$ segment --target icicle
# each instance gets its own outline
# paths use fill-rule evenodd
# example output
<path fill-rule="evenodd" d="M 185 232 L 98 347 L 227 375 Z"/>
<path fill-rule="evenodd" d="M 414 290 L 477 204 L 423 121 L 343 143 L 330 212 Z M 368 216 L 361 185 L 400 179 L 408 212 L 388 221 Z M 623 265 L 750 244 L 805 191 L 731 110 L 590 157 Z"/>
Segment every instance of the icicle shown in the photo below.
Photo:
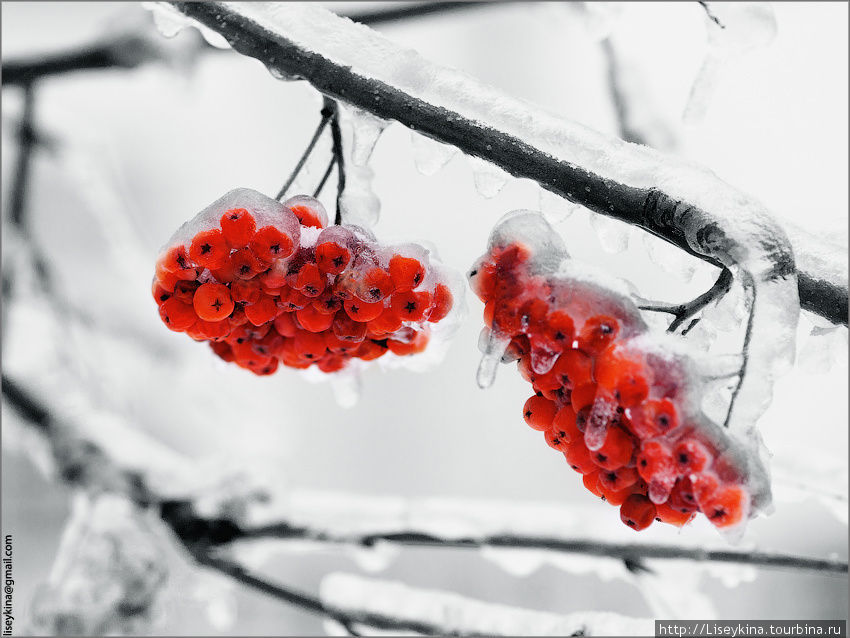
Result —
<path fill-rule="evenodd" d="M 154 2 L 143 2 L 142 6 L 150 11 L 153 17 L 155 26 L 161 35 L 167 38 L 175 37 L 179 33 L 186 27 L 195 26 L 196 22 L 187 17 L 170 5 L 164 3 Z"/>
<path fill-rule="evenodd" d="M 644 245 L 650 260 L 666 272 L 678 277 L 685 283 L 691 282 L 695 273 L 697 258 L 690 256 L 684 251 L 649 233 L 642 233 Z"/>
<path fill-rule="evenodd" d="M 546 189 L 541 187 L 538 194 L 538 206 L 540 211 L 548 222 L 552 224 L 557 224 L 562 222 L 571 216 L 581 206 L 554 194 Z"/>
<path fill-rule="evenodd" d="M 510 342 L 509 338 L 501 337 L 491 332 L 486 328 L 482 330 L 479 342 L 479 349 L 482 351 L 483 355 L 476 374 L 476 380 L 479 387 L 483 389 L 489 388 L 493 383 L 495 379 L 498 366 Z"/>
<path fill-rule="evenodd" d="M 380 201 L 372 189 L 371 185 L 374 173 L 370 167 L 347 164 L 346 169 L 346 186 L 340 199 L 343 221 L 347 224 L 352 224 L 371 229 L 378 221 L 381 207 Z"/>
<path fill-rule="evenodd" d="M 411 131 L 411 141 L 415 167 L 422 175 L 429 176 L 436 174 L 458 153 L 458 148 L 438 142 L 426 136 Z"/>
<path fill-rule="evenodd" d="M 697 124 L 703 119 L 723 68 L 727 64 L 750 50 L 768 45 L 776 36 L 776 22 L 772 7 L 767 3 L 746 2 L 730 3 L 708 2 L 704 4 L 708 34 L 708 51 L 692 87 L 683 117 L 684 121 L 689 124 Z"/>
<path fill-rule="evenodd" d="M 352 136 L 351 161 L 356 166 L 365 166 L 369 161 L 375 146 L 382 133 L 389 123 L 361 109 L 348 105 L 339 109 L 352 128 Z"/>
<path fill-rule="evenodd" d="M 592 227 L 601 246 L 605 252 L 614 254 L 622 252 L 627 249 L 629 236 L 628 231 L 628 227 L 623 223 L 612 220 L 602 215 L 596 214 L 591 216 L 590 222 Z"/>
<path fill-rule="evenodd" d="M 473 178 L 477 192 L 483 197 L 489 199 L 498 195 L 511 176 L 500 168 L 490 163 L 475 157 L 469 157 L 469 163 L 473 172 Z"/>

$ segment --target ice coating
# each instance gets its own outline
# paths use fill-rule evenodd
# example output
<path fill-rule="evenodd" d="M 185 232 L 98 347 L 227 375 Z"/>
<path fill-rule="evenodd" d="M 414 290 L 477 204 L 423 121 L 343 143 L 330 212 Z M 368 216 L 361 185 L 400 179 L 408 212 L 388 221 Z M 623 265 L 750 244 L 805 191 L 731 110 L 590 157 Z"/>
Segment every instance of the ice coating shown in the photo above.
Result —
<path fill-rule="evenodd" d="M 753 429 L 729 428 L 708 418 L 702 410 L 702 396 L 714 393 L 717 380 L 736 376 L 745 360 L 739 356 L 714 357 L 693 351 L 676 336 L 651 334 L 625 283 L 569 259 L 559 237 L 539 213 L 515 210 L 504 217 L 492 231 L 487 251 L 468 274 L 472 288 L 485 303 L 485 328 L 480 345 L 483 356 L 477 379 L 483 388 L 491 383 L 499 360 L 517 360 L 519 370 L 536 392 L 524 405 L 524 417 L 531 427 L 544 433 L 548 445 L 564 454 L 569 464 L 582 475 L 586 489 L 620 507 L 623 522 L 640 531 L 656 519 L 682 526 L 700 512 L 732 539 L 741 535 L 746 520 L 771 506 L 770 485 L 759 437 Z M 740 394 L 754 391 L 745 378 Z"/>
<path fill-rule="evenodd" d="M 509 174 L 500 168 L 486 161 L 473 157 L 468 160 L 473 173 L 473 179 L 477 192 L 483 197 L 489 199 L 495 197 L 502 189 L 510 178 Z"/>
<path fill-rule="evenodd" d="M 177 230 L 159 256 L 152 290 L 162 321 L 173 331 L 184 332 L 197 341 L 208 341 L 216 356 L 260 375 L 273 374 L 281 365 L 304 370 L 312 368 L 320 375 L 344 371 L 334 389 L 348 406 L 359 383 L 358 373 L 366 362 L 385 357 L 390 364 L 422 369 L 425 361 L 437 361 L 462 314 L 463 278 L 441 265 L 428 249 L 413 243 L 383 246 L 369 230 L 355 225 L 328 225 L 328 215 L 319 201 L 303 194 L 291 198 L 282 204 L 250 189 L 237 189 L 222 197 Z M 427 357 L 412 357 L 427 352 Z"/>
<path fill-rule="evenodd" d="M 774 39 L 777 27 L 773 10 L 769 3 L 759 2 L 704 2 L 703 6 L 706 13 L 706 25 L 708 37 L 708 51 L 692 87 L 683 117 L 684 121 L 693 124 L 699 122 L 704 116 L 724 66 L 751 49 L 766 46 Z"/>
<path fill-rule="evenodd" d="M 430 176 L 435 174 L 445 166 L 454 156 L 459 150 L 455 147 L 441 143 L 411 130 L 411 143 L 415 166 L 419 172 L 426 176 Z"/>

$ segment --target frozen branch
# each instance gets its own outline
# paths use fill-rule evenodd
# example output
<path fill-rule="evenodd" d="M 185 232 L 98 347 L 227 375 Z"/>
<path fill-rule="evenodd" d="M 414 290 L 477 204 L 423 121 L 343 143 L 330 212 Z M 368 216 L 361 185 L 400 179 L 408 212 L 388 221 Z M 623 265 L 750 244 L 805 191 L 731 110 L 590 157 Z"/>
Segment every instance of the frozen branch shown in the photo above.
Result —
<path fill-rule="evenodd" d="M 334 544 L 345 544 L 369 547 L 381 542 L 405 546 L 472 549 L 493 548 L 530 549 L 576 554 L 638 562 L 644 559 L 663 560 L 688 560 L 698 562 L 719 562 L 770 568 L 781 568 L 836 573 L 847 573 L 848 565 L 846 561 L 812 558 L 771 552 L 722 550 L 646 543 L 619 543 L 585 539 L 499 534 L 470 537 L 447 537 L 419 531 L 361 533 L 354 535 L 336 533 L 279 523 L 255 528 L 244 529 L 235 539 L 275 538 L 289 540 L 305 540 Z"/>
<path fill-rule="evenodd" d="M 639 227 L 718 267 L 760 264 L 765 269 L 755 275 L 773 282 L 795 276 L 794 256 L 781 228 L 752 202 L 702 168 L 677 162 L 645 148 L 627 144 L 539 111 L 527 103 L 514 100 L 459 73 L 426 62 L 414 52 L 400 48 L 366 28 L 318 9 L 277 5 L 272 8 L 244 4 L 172 2 L 179 11 L 221 34 L 236 51 L 259 60 L 281 77 L 305 79 L 323 93 L 387 120 L 394 120 L 440 142 L 455 146 L 465 153 L 489 161 L 517 177 L 531 179 L 558 195 L 600 213 Z M 811 285 L 829 277 L 828 273 L 804 272 L 798 281 L 801 306 L 838 323 L 847 323 L 847 289 L 838 282 L 832 287 Z M 757 240 L 747 233 L 758 231 Z"/>

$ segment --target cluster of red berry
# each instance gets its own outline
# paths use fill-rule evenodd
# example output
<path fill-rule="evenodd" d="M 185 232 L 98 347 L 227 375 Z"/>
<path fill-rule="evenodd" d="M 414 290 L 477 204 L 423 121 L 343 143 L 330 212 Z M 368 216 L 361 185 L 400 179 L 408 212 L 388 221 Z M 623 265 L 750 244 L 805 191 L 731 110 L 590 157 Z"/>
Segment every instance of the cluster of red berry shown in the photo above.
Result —
<path fill-rule="evenodd" d="M 163 322 L 173 331 L 184 332 L 197 341 L 207 341 L 218 356 L 260 375 L 274 374 L 279 364 L 304 369 L 314 364 L 325 373 L 341 370 L 351 358 L 371 361 L 389 352 L 402 356 L 422 352 L 429 342 L 430 325 L 445 318 L 453 306 L 453 296 L 439 265 L 430 261 L 427 250 L 414 244 L 381 247 L 370 232 L 356 226 L 330 225 L 323 206 L 311 197 L 299 196 L 280 203 L 248 189 L 235 189 L 179 229 L 157 261 L 153 292 Z"/>
<path fill-rule="evenodd" d="M 750 496 L 745 486 L 746 466 L 718 427 L 703 417 L 688 395 L 688 373 L 666 358 L 655 354 L 644 336 L 647 330 L 638 310 L 627 297 L 608 293 L 582 273 L 572 277 L 553 261 L 553 250 L 546 265 L 526 241 L 495 231 L 488 251 L 468 274 L 472 288 L 485 305 L 484 318 L 491 334 L 509 344 L 501 361 L 517 361 L 522 376 L 531 383 L 535 393 L 523 406 L 524 419 L 531 427 L 544 433 L 547 445 L 564 454 L 569 465 L 581 475 L 585 488 L 620 509 L 621 521 L 638 531 L 658 520 L 682 527 L 700 511 L 718 528 L 730 528 L 750 516 Z"/>

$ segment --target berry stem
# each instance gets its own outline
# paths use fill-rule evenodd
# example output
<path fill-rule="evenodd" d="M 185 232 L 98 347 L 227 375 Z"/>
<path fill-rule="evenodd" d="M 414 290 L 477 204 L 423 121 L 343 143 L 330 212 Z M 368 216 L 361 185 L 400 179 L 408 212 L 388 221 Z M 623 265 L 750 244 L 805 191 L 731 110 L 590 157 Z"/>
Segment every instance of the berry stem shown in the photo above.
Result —
<path fill-rule="evenodd" d="M 337 105 L 335 101 L 325 96 L 325 107 L 331 109 L 333 114 L 331 121 L 331 130 L 333 145 L 333 155 L 337 168 L 338 181 L 337 186 L 336 209 L 334 224 L 339 225 L 342 223 L 342 213 L 340 204 L 341 196 L 344 191 L 346 182 L 341 131 L 339 123 L 339 114 Z"/>
<path fill-rule="evenodd" d="M 313 194 L 313 198 L 318 198 L 326 183 L 336 163 L 336 158 L 337 157 L 333 156 L 328 164 L 328 165 L 324 174 L 316 188 Z"/>
<path fill-rule="evenodd" d="M 320 112 L 322 117 L 311 139 L 302 155 L 289 177 L 274 199 L 281 200 L 297 177 L 313 150 L 330 118 L 335 114 L 335 110 L 328 109 L 327 99 Z"/>
<path fill-rule="evenodd" d="M 731 271 L 727 268 L 723 268 L 717 280 L 709 290 L 688 302 L 680 304 L 647 303 L 637 306 L 642 310 L 672 314 L 674 318 L 666 332 L 674 332 L 688 319 L 712 302 L 726 294 L 731 287 L 733 279 Z M 692 322 L 681 334 L 686 334 L 697 322 Z"/>

